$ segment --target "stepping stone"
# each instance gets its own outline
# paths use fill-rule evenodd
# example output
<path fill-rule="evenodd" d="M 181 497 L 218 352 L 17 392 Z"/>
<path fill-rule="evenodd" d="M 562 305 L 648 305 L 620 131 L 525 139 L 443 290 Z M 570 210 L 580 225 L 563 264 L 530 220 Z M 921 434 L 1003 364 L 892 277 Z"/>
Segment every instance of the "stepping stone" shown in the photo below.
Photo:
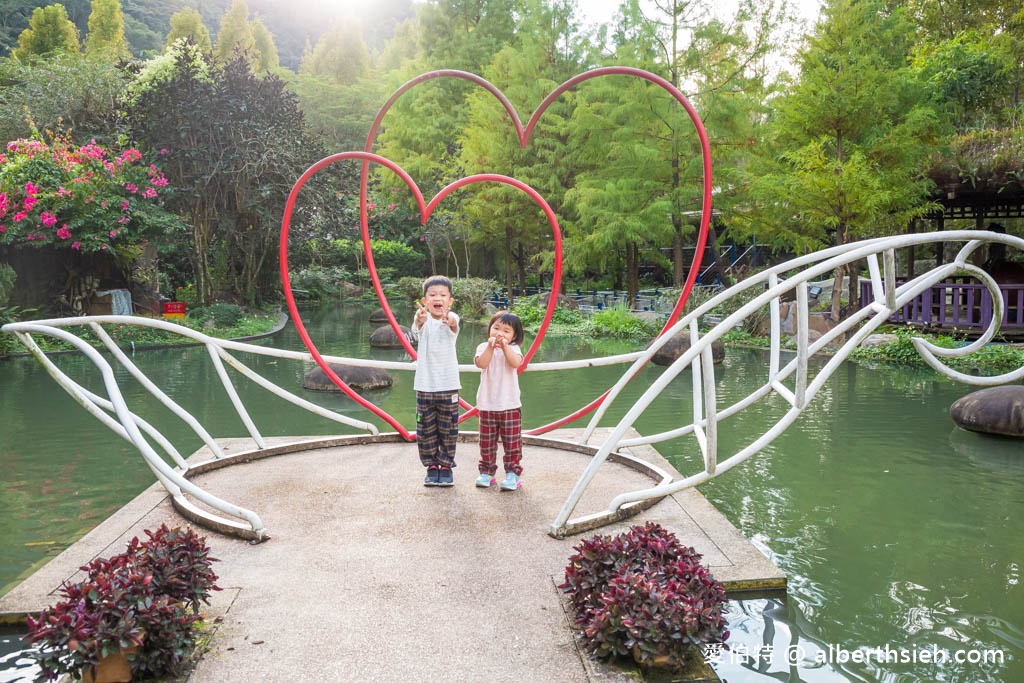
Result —
<path fill-rule="evenodd" d="M 959 427 L 970 431 L 1024 438 L 1024 387 L 1017 384 L 983 389 L 967 395 L 954 402 L 950 408 L 950 416 Z"/>
<path fill-rule="evenodd" d="M 370 334 L 370 346 L 374 348 L 403 348 L 401 341 L 390 325 L 386 325 L 377 328 Z M 399 325 L 402 332 L 411 342 L 411 332 L 407 326 Z"/>
<path fill-rule="evenodd" d="M 665 366 L 670 365 L 690 348 L 689 330 L 683 330 L 678 333 L 655 353 L 651 359 L 654 364 Z M 719 339 L 712 342 L 712 356 L 714 364 L 720 364 L 725 358 L 725 344 Z"/>
<path fill-rule="evenodd" d="M 354 389 L 363 391 L 389 387 L 393 384 L 393 378 L 384 369 L 333 364 L 329 364 L 330 368 L 347 384 Z M 321 368 L 317 366 L 303 377 L 303 388 L 318 391 L 330 391 L 341 392 L 340 388 L 336 386 Z"/>

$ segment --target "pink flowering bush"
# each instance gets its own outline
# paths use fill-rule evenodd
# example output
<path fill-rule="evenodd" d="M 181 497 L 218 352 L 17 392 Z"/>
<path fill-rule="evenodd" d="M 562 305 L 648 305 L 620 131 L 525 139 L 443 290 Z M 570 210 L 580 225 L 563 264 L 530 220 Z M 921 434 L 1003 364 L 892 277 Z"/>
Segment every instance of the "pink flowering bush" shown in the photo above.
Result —
<path fill-rule="evenodd" d="M 12 140 L 0 156 L 0 244 L 21 245 L 57 245 L 85 252 L 102 251 L 136 243 L 141 240 L 143 231 L 148 225 L 160 222 L 168 216 L 155 203 L 168 182 L 163 173 L 154 165 L 146 164 L 137 148 L 115 152 L 93 142 L 77 147 L 67 137 L 55 136 L 49 143 L 37 138 Z"/>

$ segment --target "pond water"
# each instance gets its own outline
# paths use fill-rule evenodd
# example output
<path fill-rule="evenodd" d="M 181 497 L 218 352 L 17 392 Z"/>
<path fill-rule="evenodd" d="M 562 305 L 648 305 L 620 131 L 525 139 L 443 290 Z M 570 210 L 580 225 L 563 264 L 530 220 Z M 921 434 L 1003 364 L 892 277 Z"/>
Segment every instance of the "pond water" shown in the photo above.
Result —
<path fill-rule="evenodd" d="M 701 492 L 790 577 L 786 598 L 737 600 L 730 602 L 731 651 L 718 653 L 716 669 L 727 682 L 938 681 L 1024 681 L 1024 589 L 1021 585 L 1024 509 L 1024 444 L 960 431 L 948 417 L 949 405 L 975 388 L 947 381 L 929 370 L 847 363 L 831 378 L 801 419 L 753 459 L 701 487 Z M 100 425 L 58 388 L 33 358 L 0 362 L 0 463 L 5 473 L 0 489 L 0 594 L 7 590 L 151 484 L 154 478 L 134 449 Z M 243 425 L 230 409 L 203 348 L 139 351 L 135 361 L 219 437 L 245 435 Z M 528 428 L 565 415 L 607 389 L 623 371 L 619 366 L 550 373 L 529 373 L 521 379 Z M 322 353 L 396 360 L 405 354 L 370 349 L 366 309 L 334 306 L 304 313 L 304 323 Z M 241 380 L 237 385 L 264 435 L 341 433 L 346 429 L 290 406 Z M 767 358 L 761 351 L 730 348 L 715 377 L 721 406 L 733 403 L 763 380 Z M 734 452 L 761 434 L 786 410 L 781 400 L 767 400 L 720 424 L 721 454 Z M 683 373 L 637 423 L 640 433 L 663 431 L 692 413 L 689 373 Z M 636 349 L 634 343 L 548 337 L 535 360 L 547 361 L 608 355 Z M 125 397 L 187 453 L 201 445 L 131 382 L 125 382 Z M 396 373 L 396 385 L 370 397 L 406 425 L 414 424 L 410 373 Z M 0 683 L 32 679 L 14 638 L 0 636 Z M 251 366 L 282 386 L 299 387 L 304 368 L 295 362 L 245 358 Z M 649 365 L 603 420 L 610 427 L 663 369 Z M 683 472 L 694 473 L 699 457 L 692 442 L 680 439 L 658 447 Z M 62 370 L 98 389 L 90 363 L 79 355 L 54 356 Z M 364 417 L 369 414 L 344 397 L 307 392 L 307 396 L 333 409 Z M 468 364 L 484 326 L 466 325 L 460 337 L 459 358 Z M 291 326 L 265 343 L 280 348 L 302 349 Z M 475 396 L 476 374 L 464 376 L 464 395 Z"/>

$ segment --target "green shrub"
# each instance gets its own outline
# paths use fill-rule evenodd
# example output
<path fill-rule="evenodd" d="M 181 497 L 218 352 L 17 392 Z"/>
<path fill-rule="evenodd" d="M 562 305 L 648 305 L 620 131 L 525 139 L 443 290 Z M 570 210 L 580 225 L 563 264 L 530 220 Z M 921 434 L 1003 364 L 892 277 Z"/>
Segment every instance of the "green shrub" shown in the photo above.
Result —
<path fill-rule="evenodd" d="M 461 278 L 453 280 L 453 296 L 454 300 L 453 307 L 458 314 L 464 316 L 480 316 L 484 314 L 485 303 L 491 299 L 494 291 L 500 287 L 496 281 L 478 278 Z"/>
<path fill-rule="evenodd" d="M 0 265 L 0 307 L 5 306 L 8 302 L 14 290 L 14 284 L 17 278 L 17 272 L 9 265 L 4 263 Z"/>
<path fill-rule="evenodd" d="M 937 346 L 944 348 L 954 348 L 968 343 L 968 341 L 952 335 L 930 335 L 909 325 L 895 329 L 895 340 L 888 343 L 872 347 L 857 347 L 851 354 L 852 359 L 863 361 L 895 362 L 910 365 L 926 365 L 924 360 L 913 345 L 912 339 L 916 337 L 925 339 Z M 997 374 L 1013 370 L 1024 366 L 1024 349 L 1005 345 L 989 344 L 980 351 L 961 358 L 940 359 L 948 366 L 962 372 L 982 372 L 986 374 Z"/>
<path fill-rule="evenodd" d="M 392 279 L 384 277 L 384 270 L 388 269 L 394 273 L 399 273 L 413 276 L 422 274 L 426 263 L 426 257 L 412 248 L 400 242 L 380 239 L 371 240 L 374 262 L 382 281 Z"/>
<path fill-rule="evenodd" d="M 650 326 L 626 308 L 621 306 L 617 306 L 599 311 L 590 318 L 589 323 L 594 334 L 608 336 L 628 338 L 638 338 L 652 335 Z"/>
<path fill-rule="evenodd" d="M 243 312 L 240 306 L 230 303 L 218 302 L 207 307 L 194 309 L 188 313 L 188 317 L 192 320 L 201 323 L 212 322 L 213 326 L 220 328 L 229 328 L 233 326 L 242 318 Z"/>
<path fill-rule="evenodd" d="M 318 300 L 334 298 L 340 296 L 342 282 L 351 281 L 353 277 L 349 271 L 339 266 L 323 266 L 314 265 L 290 273 L 290 282 L 296 298 L 306 300 Z"/>

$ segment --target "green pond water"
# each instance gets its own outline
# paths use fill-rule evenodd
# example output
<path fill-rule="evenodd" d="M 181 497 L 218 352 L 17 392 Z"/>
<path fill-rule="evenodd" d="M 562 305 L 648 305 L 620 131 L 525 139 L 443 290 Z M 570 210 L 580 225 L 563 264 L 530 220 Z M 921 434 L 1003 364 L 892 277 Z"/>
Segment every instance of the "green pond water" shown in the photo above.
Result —
<path fill-rule="evenodd" d="M 726 681 L 881 681 L 901 683 L 936 681 L 1024 682 L 1024 589 L 1021 585 L 1024 514 L 1024 442 L 970 434 L 956 428 L 947 413 L 951 402 L 977 388 L 945 380 L 929 370 L 847 363 L 832 377 L 800 419 L 762 453 L 700 488 L 703 494 L 790 577 L 786 598 L 734 600 L 730 603 L 731 651 L 716 656 L 719 675 Z M 135 450 L 93 419 L 55 384 L 33 358 L 0 361 L 0 593 L 6 591 L 151 484 L 154 478 Z M 204 348 L 140 351 L 134 357 L 139 366 L 219 437 L 246 435 L 229 405 Z M 542 425 L 573 411 L 614 384 L 624 366 L 527 374 L 521 379 L 526 427 Z M 305 312 L 304 321 L 321 353 L 384 359 L 402 359 L 403 352 L 370 350 L 366 309 L 334 306 Z M 344 433 L 346 428 L 296 409 L 240 378 L 236 383 L 263 435 Z M 756 350 L 730 349 L 715 374 L 720 406 L 730 405 L 764 381 L 768 355 Z M 720 423 L 721 460 L 764 433 L 785 412 L 784 402 L 774 397 Z M 655 433 L 690 421 L 692 394 L 689 373 L 683 373 L 635 425 L 641 433 Z M 300 390 L 306 366 L 292 361 L 244 357 L 246 362 L 270 379 L 338 411 L 365 418 L 370 414 L 345 397 Z M 121 370 L 128 404 L 164 431 L 185 454 L 201 444 Z M 548 337 L 535 360 L 545 361 L 602 356 L 636 349 L 634 343 Z M 369 397 L 412 428 L 411 373 L 395 373 L 396 385 Z M 0 683 L 31 679 L 31 669 L 18 651 L 16 636 L 0 636 Z M 637 377 L 601 423 L 611 427 L 663 368 L 650 365 Z M 685 474 L 699 468 L 695 443 L 683 438 L 657 446 Z M 99 392 L 98 375 L 81 355 L 53 356 L 65 372 Z M 459 340 L 459 361 L 469 363 L 484 326 L 466 324 Z M 302 349 L 291 326 L 263 343 L 279 348 Z M 464 376 L 464 396 L 475 397 L 477 375 Z"/>

